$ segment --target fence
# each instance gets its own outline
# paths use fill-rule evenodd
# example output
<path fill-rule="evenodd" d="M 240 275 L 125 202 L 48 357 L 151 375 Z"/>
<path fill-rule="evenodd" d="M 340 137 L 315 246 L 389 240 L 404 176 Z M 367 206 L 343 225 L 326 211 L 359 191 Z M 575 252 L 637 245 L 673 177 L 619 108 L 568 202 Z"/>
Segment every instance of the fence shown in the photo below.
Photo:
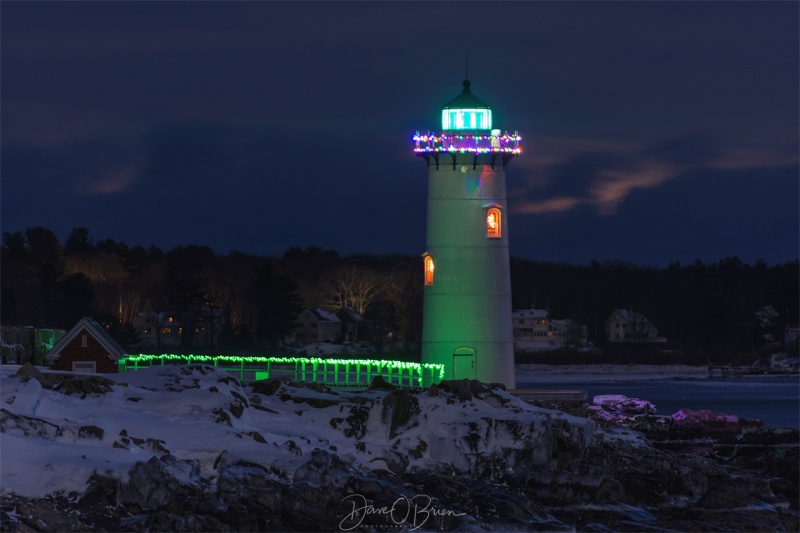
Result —
<path fill-rule="evenodd" d="M 235 375 L 243 382 L 249 382 L 280 377 L 286 377 L 296 382 L 315 382 L 338 388 L 367 388 L 375 377 L 379 376 L 389 383 L 399 387 L 410 388 L 425 388 L 441 381 L 444 375 L 444 365 L 381 360 L 331 359 L 292 357 L 260 357 L 188 355 L 165 354 L 161 355 L 149 355 L 142 354 L 129 356 L 118 361 L 118 371 L 122 373 L 157 366 L 180 364 L 207 364 L 223 369 Z"/>

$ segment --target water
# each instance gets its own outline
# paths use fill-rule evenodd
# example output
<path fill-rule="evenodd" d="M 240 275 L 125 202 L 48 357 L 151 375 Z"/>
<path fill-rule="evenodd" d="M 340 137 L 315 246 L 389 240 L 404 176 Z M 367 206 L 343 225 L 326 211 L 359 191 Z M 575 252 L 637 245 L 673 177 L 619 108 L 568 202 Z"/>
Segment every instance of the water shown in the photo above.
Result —
<path fill-rule="evenodd" d="M 766 426 L 800 428 L 800 381 L 796 378 L 738 378 L 716 379 L 691 379 L 685 380 L 670 378 L 640 381 L 623 379 L 617 381 L 611 376 L 602 376 L 602 382 L 593 380 L 589 375 L 582 381 L 553 381 L 549 379 L 537 382 L 534 376 L 526 376 L 524 382 L 517 382 L 517 388 L 568 389 L 588 390 L 590 401 L 595 395 L 618 394 L 650 401 L 654 404 L 659 415 L 670 415 L 682 408 L 694 410 L 705 409 L 749 419 L 760 419 Z"/>

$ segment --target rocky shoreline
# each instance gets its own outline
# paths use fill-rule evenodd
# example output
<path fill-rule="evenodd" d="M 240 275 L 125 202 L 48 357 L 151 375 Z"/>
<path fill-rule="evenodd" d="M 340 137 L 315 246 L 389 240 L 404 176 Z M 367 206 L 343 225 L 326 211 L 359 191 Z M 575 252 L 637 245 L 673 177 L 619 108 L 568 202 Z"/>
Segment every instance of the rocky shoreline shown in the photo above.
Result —
<path fill-rule="evenodd" d="M 401 530 L 486 531 L 662 531 L 800 531 L 798 479 L 798 431 L 745 426 L 733 433 L 663 424 L 656 418 L 639 418 L 635 428 L 529 405 L 501 389 L 470 380 L 446 382 L 425 391 L 398 390 L 379 383 L 365 393 L 339 393 L 317 386 L 271 381 L 244 386 L 215 368 L 196 366 L 162 370 L 177 402 L 190 387 L 225 400 L 202 415 L 229 429 L 232 439 L 248 439 L 272 454 L 277 450 L 291 461 L 245 459 L 231 448 L 206 461 L 183 453 L 177 442 L 128 433 L 111 436 L 101 427 L 99 441 L 142 456 L 124 477 L 96 467 L 84 490 L 26 498 L 3 489 L 0 531 L 397 531 Z M 16 411 L 6 398 L 2 413 L 2 433 L 42 439 L 35 418 Z M 74 383 L 46 393 L 100 397 L 118 392 L 122 385 L 99 378 L 92 383 L 75 378 Z M 314 422 L 321 435 L 294 435 L 284 426 L 279 434 L 256 424 L 283 413 Z M 256 430 L 239 427 L 248 419 Z M 89 432 L 79 438 L 99 438 Z"/>

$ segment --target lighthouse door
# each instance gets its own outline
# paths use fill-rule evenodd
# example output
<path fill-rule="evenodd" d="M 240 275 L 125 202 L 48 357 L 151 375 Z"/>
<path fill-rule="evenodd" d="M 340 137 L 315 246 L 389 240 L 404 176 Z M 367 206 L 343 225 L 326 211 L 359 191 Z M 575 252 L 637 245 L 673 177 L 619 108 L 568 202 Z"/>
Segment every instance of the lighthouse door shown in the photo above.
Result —
<path fill-rule="evenodd" d="M 455 350 L 453 356 L 453 379 L 476 379 L 476 353 L 474 348 L 464 347 Z"/>

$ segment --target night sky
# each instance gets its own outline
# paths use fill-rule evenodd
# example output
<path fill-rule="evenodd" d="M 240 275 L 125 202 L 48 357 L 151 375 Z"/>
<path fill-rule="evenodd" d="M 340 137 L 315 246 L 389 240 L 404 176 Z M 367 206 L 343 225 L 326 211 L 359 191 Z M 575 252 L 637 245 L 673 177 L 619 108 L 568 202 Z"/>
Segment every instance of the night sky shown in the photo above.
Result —
<path fill-rule="evenodd" d="M 530 259 L 585 264 L 593 260 L 621 260 L 651 267 L 736 256 L 746 262 L 782 262 L 800 257 L 798 154 L 800 105 L 799 2 L 497 2 L 395 3 L 3 2 L 0 8 L 2 145 L 1 222 L 3 232 L 44 225 L 63 240 L 73 227 L 87 227 L 94 238 L 169 249 L 178 244 L 204 244 L 223 254 L 232 250 L 276 257 L 292 246 L 319 246 L 347 254 L 424 253 L 427 180 L 426 163 L 412 154 L 412 134 L 440 128 L 440 107 L 461 92 L 467 54 L 473 93 L 493 107 L 495 127 L 522 135 L 523 154 L 507 167 L 511 255 Z"/>

